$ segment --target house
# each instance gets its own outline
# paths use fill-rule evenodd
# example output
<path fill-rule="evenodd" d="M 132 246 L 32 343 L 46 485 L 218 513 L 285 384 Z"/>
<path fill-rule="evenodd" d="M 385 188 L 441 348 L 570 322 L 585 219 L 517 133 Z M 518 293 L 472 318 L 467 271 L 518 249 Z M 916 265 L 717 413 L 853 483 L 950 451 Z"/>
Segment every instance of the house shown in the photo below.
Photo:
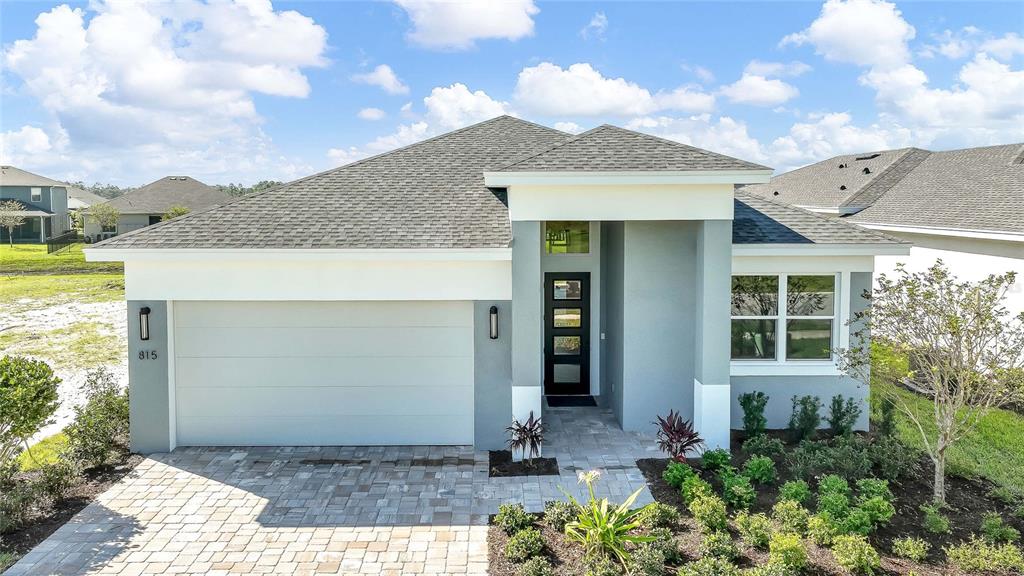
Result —
<path fill-rule="evenodd" d="M 71 229 L 69 213 L 69 186 L 64 183 L 11 166 L 0 166 L 0 201 L 15 200 L 21 203 L 25 208 L 22 213 L 26 222 L 13 230 L 14 242 L 23 243 L 45 243 L 47 238 L 58 236 Z M 4 227 L 0 232 L 0 242 L 5 243 L 9 242 L 9 231 Z"/>
<path fill-rule="evenodd" d="M 85 210 L 92 205 L 106 202 L 108 199 L 73 186 L 68 186 L 68 207 L 69 211 L 78 211 Z"/>
<path fill-rule="evenodd" d="M 784 202 L 841 218 L 867 228 L 878 230 L 913 243 L 910 256 L 884 256 L 876 261 L 876 273 L 892 273 L 899 262 L 912 271 L 924 270 L 940 258 L 963 280 L 979 280 L 989 275 L 1016 271 L 1019 277 L 1008 293 L 1008 308 L 1014 312 L 1024 311 L 1024 143 L 935 152 L 916 148 L 909 148 L 840 156 L 774 177 L 769 183 L 743 187 L 744 192 Z"/>
<path fill-rule="evenodd" d="M 117 209 L 119 216 L 116 225 L 105 228 L 92 216 L 86 214 L 84 221 L 84 235 L 89 240 L 96 241 L 151 225 L 161 221 L 172 208 L 183 207 L 192 212 L 202 211 L 230 200 L 231 196 L 225 192 L 201 182 L 189 176 L 167 176 L 106 202 L 110 206 Z"/>
<path fill-rule="evenodd" d="M 610 125 L 573 136 L 506 115 L 224 204 L 110 239 L 86 250 L 88 260 L 125 261 L 133 449 L 148 452 L 198 445 L 301 445 L 474 444 L 479 450 L 505 447 L 507 425 L 568 396 L 594 396 L 628 430 L 651 430 L 654 417 L 674 409 L 693 422 L 711 446 L 728 446 L 730 428 L 741 424 L 737 395 L 757 389 L 769 393 L 769 426 L 784 427 L 795 395 L 849 396 L 866 403 L 867 389 L 838 371 L 831 349 L 851 345 L 847 320 L 866 303 L 856 296 L 871 285 L 874 256 L 908 254 L 909 245 L 881 233 L 735 190 L 735 185 L 768 182 L 770 168 Z M 857 425 L 867 427 L 866 410 Z"/>

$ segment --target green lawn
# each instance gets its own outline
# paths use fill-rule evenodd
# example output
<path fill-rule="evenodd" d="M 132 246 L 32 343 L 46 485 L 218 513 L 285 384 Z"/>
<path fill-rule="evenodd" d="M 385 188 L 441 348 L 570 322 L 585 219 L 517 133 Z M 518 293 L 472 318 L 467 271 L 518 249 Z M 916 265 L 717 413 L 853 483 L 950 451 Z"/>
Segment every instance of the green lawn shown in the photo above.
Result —
<path fill-rule="evenodd" d="M 79 243 L 55 254 L 47 254 L 46 245 L 0 245 L 0 273 L 7 275 L 30 273 L 35 274 L 70 274 L 93 273 L 123 273 L 123 264 L 119 262 L 86 262 L 83 251 L 84 244 Z"/>
<path fill-rule="evenodd" d="M 29 471 L 45 465 L 57 462 L 61 451 L 67 446 L 68 438 L 63 432 L 59 432 L 40 441 L 18 455 L 18 463 L 22 471 Z"/>
<path fill-rule="evenodd" d="M 972 434 L 959 442 L 948 451 L 947 473 L 970 477 L 981 477 L 1024 496 L 1024 416 L 1008 410 L 994 410 L 986 416 Z M 894 389 L 878 382 L 872 382 L 872 403 L 878 403 L 886 392 L 893 392 L 908 401 L 923 422 L 929 422 L 929 416 L 933 409 L 933 402 L 929 399 L 902 389 Z M 917 429 L 907 417 L 898 413 L 898 433 L 903 440 L 913 446 L 923 448 L 924 444 Z M 935 426 L 924 427 L 929 434 L 934 434 Z"/>

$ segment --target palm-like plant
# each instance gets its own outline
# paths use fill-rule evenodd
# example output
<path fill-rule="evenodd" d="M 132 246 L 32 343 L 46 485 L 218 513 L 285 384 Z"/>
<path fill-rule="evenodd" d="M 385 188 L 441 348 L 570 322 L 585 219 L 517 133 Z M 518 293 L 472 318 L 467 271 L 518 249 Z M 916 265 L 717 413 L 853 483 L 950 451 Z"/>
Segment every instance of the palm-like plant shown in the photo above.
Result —
<path fill-rule="evenodd" d="M 665 418 L 658 416 L 655 423 L 658 427 L 657 438 L 659 448 L 668 454 L 677 461 L 684 462 L 688 452 L 694 451 L 703 446 L 704 442 L 694 428 L 691 422 L 683 419 L 678 412 L 671 410 Z"/>
<path fill-rule="evenodd" d="M 513 419 L 512 425 L 506 428 L 510 436 L 508 446 L 512 452 L 521 451 L 524 459 L 528 465 L 532 465 L 532 459 L 539 455 L 544 435 L 544 428 L 540 419 L 535 417 L 532 410 L 527 420 L 523 422 Z"/>
<path fill-rule="evenodd" d="M 592 483 L 600 476 L 597 470 L 579 474 L 579 483 L 586 483 L 589 494 L 589 503 L 585 506 L 580 505 L 573 496 L 563 491 L 579 511 L 577 519 L 566 524 L 565 533 L 568 538 L 582 544 L 587 554 L 607 554 L 613 556 L 625 567 L 630 555 L 626 547 L 627 543 L 637 544 L 651 541 L 655 538 L 633 533 L 639 526 L 638 517 L 648 506 L 635 509 L 630 508 L 643 489 L 642 487 L 634 492 L 619 506 L 613 507 L 606 498 L 596 499 Z"/>

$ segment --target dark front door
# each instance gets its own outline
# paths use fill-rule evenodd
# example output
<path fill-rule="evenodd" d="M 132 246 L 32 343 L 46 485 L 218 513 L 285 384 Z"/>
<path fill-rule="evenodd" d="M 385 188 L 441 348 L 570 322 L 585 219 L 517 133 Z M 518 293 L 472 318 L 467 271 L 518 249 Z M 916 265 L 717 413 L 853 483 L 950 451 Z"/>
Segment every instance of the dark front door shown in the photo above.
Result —
<path fill-rule="evenodd" d="M 550 395 L 590 394 L 589 372 L 590 354 L 590 308 L 589 273 L 546 273 L 545 278 L 545 336 L 545 372 L 544 393 Z"/>

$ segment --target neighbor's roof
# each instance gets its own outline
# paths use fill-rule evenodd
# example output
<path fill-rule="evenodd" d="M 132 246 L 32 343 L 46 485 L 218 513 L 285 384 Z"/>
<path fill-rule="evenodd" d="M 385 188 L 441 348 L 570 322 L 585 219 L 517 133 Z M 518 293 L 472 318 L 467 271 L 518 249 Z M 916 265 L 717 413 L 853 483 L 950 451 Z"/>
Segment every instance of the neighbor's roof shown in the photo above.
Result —
<path fill-rule="evenodd" d="M 500 168 L 500 172 L 562 172 L 669 171 L 744 170 L 770 170 L 770 168 L 662 138 L 605 124 Z"/>
<path fill-rule="evenodd" d="M 858 226 L 837 218 L 831 218 L 800 208 L 747 193 L 745 187 L 736 191 L 734 205 L 733 244 L 900 244 L 904 242 L 884 234 Z"/>
<path fill-rule="evenodd" d="M 68 209 L 74 209 L 85 208 L 96 204 L 105 203 L 108 199 L 75 187 L 67 186 L 68 196 Z"/>
<path fill-rule="evenodd" d="M 1024 234 L 1024 143 L 936 152 L 913 148 L 840 156 L 774 177 L 770 183 L 744 186 L 744 192 L 800 206 L 836 210 L 854 222 L 899 226 L 916 226 Z"/>
<path fill-rule="evenodd" d="M 0 167 L 0 186 L 11 186 L 48 187 L 52 186 L 67 187 L 69 186 L 65 183 L 11 166 L 5 165 Z"/>
<path fill-rule="evenodd" d="M 42 207 L 29 203 L 18 200 L 13 200 L 16 202 L 24 209 L 13 212 L 16 214 L 23 217 L 50 217 L 54 215 L 53 212 Z M 10 201 L 10 199 L 0 199 L 5 202 Z"/>
<path fill-rule="evenodd" d="M 207 209 L 230 201 L 232 197 L 227 193 L 205 184 L 189 176 L 168 176 L 126 193 L 106 203 L 116 208 L 123 214 L 163 214 L 175 206 L 183 206 L 194 212 Z"/>

